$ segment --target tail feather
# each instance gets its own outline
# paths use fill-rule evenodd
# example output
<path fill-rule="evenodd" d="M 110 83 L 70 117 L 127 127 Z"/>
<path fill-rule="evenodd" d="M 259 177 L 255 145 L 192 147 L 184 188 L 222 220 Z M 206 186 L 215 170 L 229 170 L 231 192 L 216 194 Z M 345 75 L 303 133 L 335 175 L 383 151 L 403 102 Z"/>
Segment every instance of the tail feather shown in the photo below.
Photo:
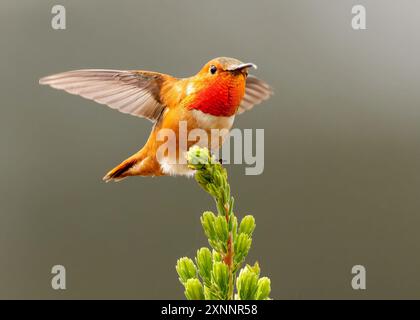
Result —
<path fill-rule="evenodd" d="M 134 176 L 138 175 L 143 176 L 155 176 L 162 175 L 161 171 L 160 166 L 154 157 L 149 157 L 145 151 L 142 150 L 137 153 L 123 161 L 123 162 L 108 172 L 103 178 L 104 182 L 115 181 L 120 181 L 129 176 Z"/>
<path fill-rule="evenodd" d="M 128 176 L 128 172 L 134 165 L 138 163 L 139 160 L 132 156 L 124 161 L 120 164 L 108 172 L 103 178 L 104 182 L 115 181 L 119 181 L 123 179 Z"/>

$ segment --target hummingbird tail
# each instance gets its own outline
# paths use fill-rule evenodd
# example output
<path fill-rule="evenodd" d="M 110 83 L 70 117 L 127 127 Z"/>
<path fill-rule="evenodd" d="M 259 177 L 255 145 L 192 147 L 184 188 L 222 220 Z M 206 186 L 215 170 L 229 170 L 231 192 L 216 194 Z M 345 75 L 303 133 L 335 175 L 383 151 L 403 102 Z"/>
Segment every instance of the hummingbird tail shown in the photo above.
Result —
<path fill-rule="evenodd" d="M 154 176 L 163 175 L 160 168 L 159 164 L 154 157 L 149 156 L 145 151 L 141 150 L 139 152 L 133 155 L 125 160 L 120 164 L 108 172 L 103 178 L 104 182 L 115 181 L 115 182 L 120 181 L 129 176 Z"/>

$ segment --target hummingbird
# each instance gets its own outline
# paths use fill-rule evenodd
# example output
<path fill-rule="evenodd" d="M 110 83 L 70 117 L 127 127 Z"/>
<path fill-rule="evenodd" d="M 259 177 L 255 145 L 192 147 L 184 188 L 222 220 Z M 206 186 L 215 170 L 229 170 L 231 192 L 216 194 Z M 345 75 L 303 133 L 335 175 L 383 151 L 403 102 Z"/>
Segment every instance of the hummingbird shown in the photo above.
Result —
<path fill-rule="evenodd" d="M 64 72 L 44 77 L 39 80 L 40 84 L 50 86 L 94 101 L 108 106 L 121 112 L 149 120 L 154 124 L 146 144 L 137 152 L 112 169 L 103 177 L 104 181 L 119 181 L 130 176 L 142 176 L 191 175 L 195 172 L 185 164 L 180 164 L 157 156 L 157 152 L 163 141 L 157 138 L 161 129 L 169 129 L 176 133 L 177 157 L 181 157 L 197 141 L 190 141 L 182 146 L 179 140 L 179 133 L 180 123 L 185 123 L 188 132 L 194 129 L 201 129 L 207 132 L 213 129 L 229 131 L 232 127 L 236 115 L 251 109 L 256 105 L 269 98 L 273 92 L 269 84 L 248 73 L 250 68 L 258 68 L 254 63 L 244 63 L 234 58 L 220 57 L 207 62 L 196 75 L 185 78 L 178 78 L 158 72 L 137 70 L 84 69 Z"/>

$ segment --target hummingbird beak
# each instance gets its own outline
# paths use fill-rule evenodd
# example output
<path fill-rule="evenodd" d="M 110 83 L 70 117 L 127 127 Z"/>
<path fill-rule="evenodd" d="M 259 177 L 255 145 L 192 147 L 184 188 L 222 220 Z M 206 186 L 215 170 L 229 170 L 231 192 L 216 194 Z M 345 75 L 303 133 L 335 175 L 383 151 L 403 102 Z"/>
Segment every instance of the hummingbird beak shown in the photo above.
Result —
<path fill-rule="evenodd" d="M 257 66 L 255 64 L 251 63 L 242 63 L 242 64 L 230 66 L 227 70 L 230 71 L 238 71 L 242 70 L 246 68 L 250 68 L 252 67 L 256 69 L 257 69 Z"/>

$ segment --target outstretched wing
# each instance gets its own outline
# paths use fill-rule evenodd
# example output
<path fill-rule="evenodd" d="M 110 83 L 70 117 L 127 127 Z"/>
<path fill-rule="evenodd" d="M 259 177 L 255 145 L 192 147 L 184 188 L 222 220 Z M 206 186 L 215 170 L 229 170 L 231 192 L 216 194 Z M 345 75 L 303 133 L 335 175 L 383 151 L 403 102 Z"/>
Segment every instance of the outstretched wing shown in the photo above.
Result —
<path fill-rule="evenodd" d="M 237 114 L 240 114 L 246 111 L 252 109 L 256 105 L 269 98 L 273 93 L 271 87 L 265 82 L 252 75 L 247 76 L 246 84 L 245 93 L 243 98 L 238 109 Z"/>
<path fill-rule="evenodd" d="M 65 72 L 45 77 L 39 80 L 39 84 L 48 85 L 54 88 L 63 90 L 106 105 L 123 113 L 127 113 L 135 116 L 147 118 L 153 122 L 157 120 L 165 107 L 162 103 L 160 97 L 161 89 L 165 82 L 173 77 L 155 72 L 141 71 L 108 70 L 104 69 L 86 69 Z"/>

